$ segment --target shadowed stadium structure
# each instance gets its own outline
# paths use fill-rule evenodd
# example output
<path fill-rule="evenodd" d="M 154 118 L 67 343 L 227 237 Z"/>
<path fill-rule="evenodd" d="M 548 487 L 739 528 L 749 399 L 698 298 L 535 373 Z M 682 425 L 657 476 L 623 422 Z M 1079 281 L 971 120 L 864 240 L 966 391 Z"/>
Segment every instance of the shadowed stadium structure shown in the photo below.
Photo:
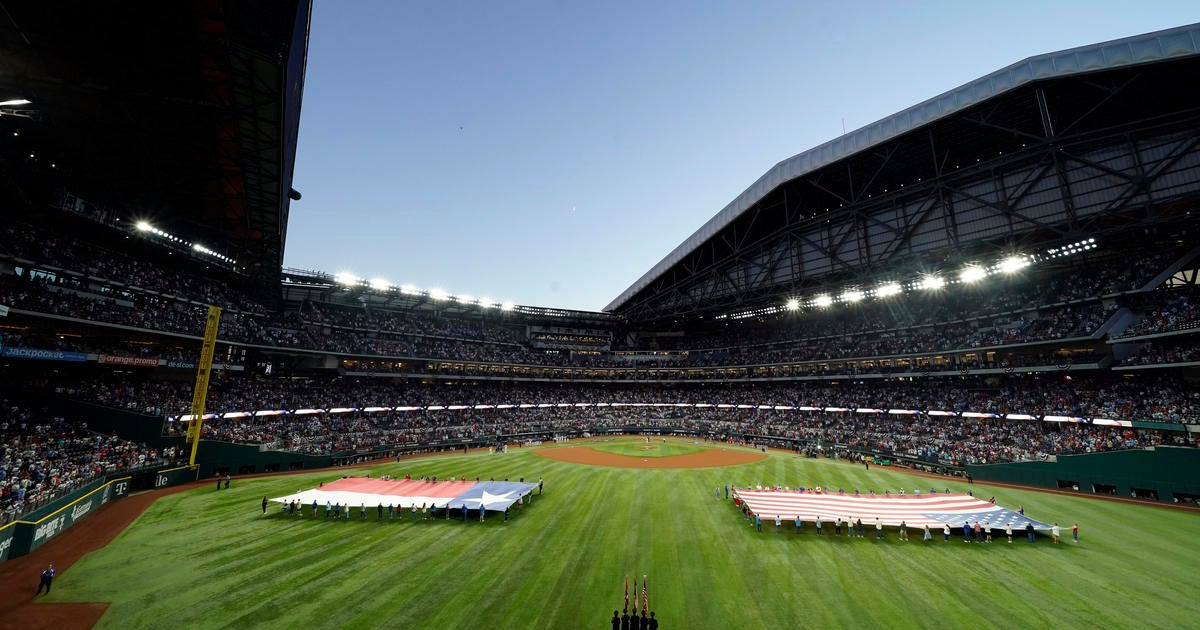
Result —
<path fill-rule="evenodd" d="M 1200 258 L 1200 100 L 1185 86 L 1200 73 L 1200 24 L 1029 58 L 776 164 L 599 313 L 492 301 L 282 266 L 293 183 L 311 9 L 310 2 L 218 2 L 157 4 L 152 25 L 142 3 L 64 8 L 54 3 L 6 4 L 0 32 L 0 307 L 0 371 L 5 459 L 0 488 L 0 560 L 11 566 L 111 500 L 202 479 L 305 470 L 621 434 L 686 437 L 697 442 L 891 465 L 943 479 L 989 480 L 1193 507 L 1200 496 L 1196 435 L 1200 434 L 1200 315 L 1196 285 Z M 285 504 L 347 493 L 340 501 L 384 502 L 475 510 L 523 503 L 536 484 L 504 480 L 420 491 L 381 481 L 343 480 L 333 490 L 286 488 L 269 497 Z M 221 307 L 210 371 L 200 359 L 208 305 Z M 193 413 L 198 369 L 205 383 L 203 424 Z M 189 431 L 200 435 L 195 465 L 188 465 Z M 793 498 L 764 493 L 766 505 Z"/>

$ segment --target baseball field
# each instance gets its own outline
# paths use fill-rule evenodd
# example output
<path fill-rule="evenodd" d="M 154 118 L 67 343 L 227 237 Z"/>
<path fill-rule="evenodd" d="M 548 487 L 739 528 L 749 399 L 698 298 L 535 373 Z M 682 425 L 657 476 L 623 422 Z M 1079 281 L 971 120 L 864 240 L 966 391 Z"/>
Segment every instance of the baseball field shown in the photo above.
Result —
<path fill-rule="evenodd" d="M 1040 520 L 1065 524 L 1063 545 L 1041 538 L 1035 543 L 964 544 L 960 539 L 900 542 L 892 530 L 885 541 L 795 533 L 791 526 L 757 532 L 730 502 L 713 495 L 716 487 L 761 484 L 873 490 L 938 487 L 965 493 L 966 482 L 918 476 L 903 470 L 773 452 L 740 451 L 753 463 L 697 468 L 662 468 L 661 461 L 730 449 L 675 440 L 654 450 L 634 438 L 626 442 L 580 443 L 409 459 L 362 468 L 236 480 L 227 491 L 205 486 L 161 497 L 115 539 L 71 565 L 37 603 L 107 602 L 99 628 L 301 627 L 306 628 L 607 628 L 614 609 L 623 607 L 625 581 L 648 579 L 648 602 L 663 628 L 860 627 L 864 628 L 1057 627 L 1197 628 L 1200 574 L 1200 513 L 976 483 L 973 490 Z M 506 520 L 497 512 L 486 520 L 378 521 L 374 509 L 345 521 L 281 513 L 275 504 L 263 515 L 260 500 L 311 488 L 345 474 L 545 480 L 545 491 Z M 1070 542 L 1069 527 L 1080 523 L 1080 543 Z"/>

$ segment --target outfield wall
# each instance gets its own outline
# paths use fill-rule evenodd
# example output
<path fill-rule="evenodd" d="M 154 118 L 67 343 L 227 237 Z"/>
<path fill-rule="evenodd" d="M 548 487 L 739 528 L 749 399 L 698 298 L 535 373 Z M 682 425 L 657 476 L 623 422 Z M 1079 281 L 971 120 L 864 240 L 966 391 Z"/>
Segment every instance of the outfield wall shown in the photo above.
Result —
<path fill-rule="evenodd" d="M 201 440 L 197 450 L 196 462 L 198 467 L 199 476 L 194 478 L 203 479 L 226 474 L 234 475 L 284 471 L 292 471 L 330 467 L 333 459 L 329 456 L 318 456 L 272 450 L 265 450 L 259 445 L 238 444 L 208 440 Z M 184 438 L 176 438 L 182 445 Z"/>
<path fill-rule="evenodd" d="M 30 553 L 76 523 L 81 521 L 98 508 L 112 500 L 126 496 L 130 490 L 131 477 L 126 476 L 108 480 L 98 480 L 0 528 L 0 561 Z"/>
<path fill-rule="evenodd" d="M 115 473 L 105 478 L 98 479 L 7 524 L 0 528 L 0 562 L 30 553 L 73 525 L 84 522 L 89 515 L 105 504 L 126 496 L 135 491 L 161 488 L 194 481 L 197 469 L 186 466 L 160 470 L 148 469 L 129 474 Z"/>
<path fill-rule="evenodd" d="M 1200 449 L 1180 447 L 1159 447 L 1149 449 L 1080 455 L 1058 456 L 1054 462 L 1020 462 L 986 465 L 970 465 L 966 468 L 976 479 L 1059 488 L 1069 488 L 1077 486 L 1080 493 L 1100 493 L 1128 497 L 1135 491 L 1143 498 L 1147 498 L 1146 491 L 1151 491 L 1159 500 L 1170 501 L 1200 495 Z"/>

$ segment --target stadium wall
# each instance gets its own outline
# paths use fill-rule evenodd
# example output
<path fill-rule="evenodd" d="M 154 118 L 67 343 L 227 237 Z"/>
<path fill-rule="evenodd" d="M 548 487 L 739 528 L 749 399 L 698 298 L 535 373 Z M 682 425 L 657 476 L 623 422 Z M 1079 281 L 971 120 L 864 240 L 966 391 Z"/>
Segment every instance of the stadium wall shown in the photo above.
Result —
<path fill-rule="evenodd" d="M 329 467 L 333 464 L 331 456 L 319 456 L 272 450 L 264 450 L 265 446 L 237 444 L 202 439 L 197 451 L 198 478 L 202 479 L 218 475 L 234 475 L 321 468 Z M 175 438 L 181 445 L 183 438 Z"/>
<path fill-rule="evenodd" d="M 1165 501 L 1194 499 L 1200 495 L 1200 449 L 1176 447 L 1155 447 L 1150 449 L 1081 455 L 1059 456 L 1055 462 L 1020 462 L 986 465 L 968 465 L 967 470 L 975 479 L 993 481 L 1034 485 L 1055 488 L 1078 488 L 1079 492 L 1112 494 L 1127 497 L 1133 493 L 1142 498 L 1154 497 Z"/>
<path fill-rule="evenodd" d="M 147 469 L 131 472 L 118 472 L 96 480 L 9 523 L 0 528 L 0 562 L 30 553 L 62 532 L 85 519 L 103 505 L 137 491 L 163 488 L 193 481 L 196 477 L 195 469 L 187 466 L 158 470 Z"/>
<path fill-rule="evenodd" d="M 126 496 L 131 488 L 131 476 L 122 476 L 114 479 L 98 480 L 0 528 L 0 562 L 29 553 L 36 549 L 75 524 L 83 520 L 98 508 L 112 500 Z"/>
<path fill-rule="evenodd" d="M 85 420 L 90 430 L 105 433 L 115 433 L 123 439 L 156 447 L 170 445 L 175 438 L 163 436 L 163 417 L 156 416 L 58 397 L 46 398 L 49 407 L 57 413 L 66 417 Z"/>

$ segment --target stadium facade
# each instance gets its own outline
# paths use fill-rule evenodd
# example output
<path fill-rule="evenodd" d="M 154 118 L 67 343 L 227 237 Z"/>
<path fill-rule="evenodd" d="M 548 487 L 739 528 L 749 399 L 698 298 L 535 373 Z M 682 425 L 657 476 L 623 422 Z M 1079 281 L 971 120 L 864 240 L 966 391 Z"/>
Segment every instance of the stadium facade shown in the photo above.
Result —
<path fill-rule="evenodd" d="M 44 461 L 20 471 L 33 483 L 4 485 L 4 508 L 12 519 L 59 498 L 127 478 L 132 485 L 176 482 L 207 305 L 222 306 L 197 475 L 305 468 L 420 452 L 603 433 L 681 433 L 826 454 L 879 457 L 939 472 L 986 475 L 992 465 L 1051 464 L 1060 456 L 1155 448 L 1194 457 L 1200 426 L 1196 223 L 1200 189 L 1200 102 L 1185 85 L 1200 69 L 1200 26 L 1193 25 L 1031 58 L 779 163 L 599 313 L 497 303 L 281 266 L 290 204 L 311 6 L 307 2 L 171 5 L 166 28 L 149 40 L 159 55 L 141 55 L 147 37 L 131 14 L 95 8 L 65 17 L 41 4 L 18 7 L 0 33 L 0 90 L 13 97 L 0 110 L 0 198 L 6 217 L 0 253 L 0 372 L 20 422 L 76 434 L 83 449 L 92 430 L 118 433 L 103 453 L 122 453 L 61 486 L 45 483 Z M 1150 479 L 1072 462 L 1071 473 L 1001 469 L 994 475 L 1041 484 L 1073 482 L 1087 490 L 1183 501 L 1200 499 L 1200 479 L 1179 475 Z M 103 47 L 99 32 L 126 45 Z"/>

